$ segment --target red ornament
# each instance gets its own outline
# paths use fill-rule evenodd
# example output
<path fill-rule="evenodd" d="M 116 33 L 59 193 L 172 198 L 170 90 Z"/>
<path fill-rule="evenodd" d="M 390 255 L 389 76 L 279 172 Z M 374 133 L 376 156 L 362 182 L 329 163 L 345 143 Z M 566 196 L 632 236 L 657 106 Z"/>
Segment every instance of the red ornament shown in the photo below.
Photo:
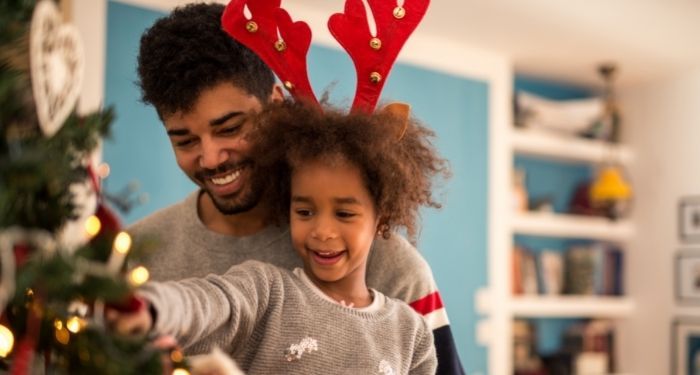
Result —
<path fill-rule="evenodd" d="M 25 243 L 14 244 L 13 249 L 15 260 L 15 267 L 18 268 L 22 266 L 27 260 L 29 256 L 31 251 L 31 247 Z"/>
<path fill-rule="evenodd" d="M 31 374 L 32 364 L 34 360 L 36 343 L 33 338 L 24 336 L 17 346 L 13 358 L 12 367 L 10 373 L 12 375 L 27 375 Z"/>
<path fill-rule="evenodd" d="M 145 308 L 146 304 L 144 300 L 132 294 L 128 296 L 125 300 L 117 303 L 107 303 L 106 306 L 107 308 L 115 310 L 121 313 L 133 313 Z"/>
<path fill-rule="evenodd" d="M 102 202 L 99 202 L 96 209 L 95 215 L 99 220 L 101 225 L 98 233 L 95 237 L 103 238 L 108 237 L 111 241 L 121 230 L 122 226 L 120 221 L 117 215 L 106 205 Z"/>

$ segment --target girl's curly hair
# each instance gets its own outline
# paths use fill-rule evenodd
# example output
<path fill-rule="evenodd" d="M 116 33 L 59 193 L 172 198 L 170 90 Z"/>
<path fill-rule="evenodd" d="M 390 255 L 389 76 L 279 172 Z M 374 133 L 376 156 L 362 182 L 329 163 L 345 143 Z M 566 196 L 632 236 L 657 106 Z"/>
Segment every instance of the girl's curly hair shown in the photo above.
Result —
<path fill-rule="evenodd" d="M 276 220 L 288 221 L 289 217 L 291 174 L 295 168 L 311 160 L 335 160 L 339 157 L 357 166 L 365 176 L 365 184 L 374 202 L 380 222 L 379 227 L 385 238 L 402 226 L 406 229 L 409 240 L 415 241 L 420 206 L 440 208 L 440 204 L 433 198 L 434 177 L 448 178 L 449 174 L 446 161 L 440 157 L 431 142 L 434 132 L 413 119 L 409 120 L 403 136 L 399 139 L 404 122 L 388 113 L 364 114 L 360 113 L 344 114 L 333 108 L 326 108 L 322 111 L 299 102 L 288 101 L 271 104 L 256 117 L 255 127 L 248 137 L 253 147 L 252 154 L 261 174 L 265 174 L 269 180 L 267 184 Z"/>

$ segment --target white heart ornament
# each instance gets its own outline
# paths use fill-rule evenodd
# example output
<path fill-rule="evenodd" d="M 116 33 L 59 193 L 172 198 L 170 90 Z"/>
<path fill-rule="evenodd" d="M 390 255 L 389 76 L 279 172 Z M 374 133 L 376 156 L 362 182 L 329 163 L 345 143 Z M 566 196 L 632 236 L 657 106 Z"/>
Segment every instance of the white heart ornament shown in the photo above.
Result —
<path fill-rule="evenodd" d="M 56 133 L 73 110 L 78 99 L 82 85 L 84 70 L 84 57 L 82 43 L 77 29 L 69 24 L 63 24 L 61 15 L 52 0 L 42 0 L 36 5 L 33 15 L 30 32 L 30 61 L 32 86 L 39 124 L 45 136 L 50 137 Z"/>

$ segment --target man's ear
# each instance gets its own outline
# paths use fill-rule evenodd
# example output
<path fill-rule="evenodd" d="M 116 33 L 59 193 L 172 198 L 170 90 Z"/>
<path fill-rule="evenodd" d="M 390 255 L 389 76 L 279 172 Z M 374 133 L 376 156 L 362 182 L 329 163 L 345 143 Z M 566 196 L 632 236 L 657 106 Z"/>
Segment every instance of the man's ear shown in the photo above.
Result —
<path fill-rule="evenodd" d="M 284 94 L 282 86 L 276 83 L 273 85 L 273 89 L 272 92 L 270 96 L 270 102 L 276 102 L 284 100 Z"/>

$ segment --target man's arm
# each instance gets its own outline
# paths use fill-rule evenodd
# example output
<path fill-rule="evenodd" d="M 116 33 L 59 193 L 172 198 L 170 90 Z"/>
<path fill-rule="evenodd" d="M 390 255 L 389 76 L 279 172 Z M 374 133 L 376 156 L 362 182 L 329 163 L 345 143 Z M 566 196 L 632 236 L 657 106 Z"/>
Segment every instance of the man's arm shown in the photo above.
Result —
<path fill-rule="evenodd" d="M 404 238 L 393 233 L 389 239 L 378 238 L 375 242 L 368 263 L 367 276 L 368 286 L 376 289 L 390 297 L 399 299 L 406 302 L 417 312 L 422 315 L 433 332 L 435 346 L 438 362 L 437 374 L 446 374 L 463 375 L 464 371 L 459 358 L 447 315 L 429 265 L 412 245 Z"/>

